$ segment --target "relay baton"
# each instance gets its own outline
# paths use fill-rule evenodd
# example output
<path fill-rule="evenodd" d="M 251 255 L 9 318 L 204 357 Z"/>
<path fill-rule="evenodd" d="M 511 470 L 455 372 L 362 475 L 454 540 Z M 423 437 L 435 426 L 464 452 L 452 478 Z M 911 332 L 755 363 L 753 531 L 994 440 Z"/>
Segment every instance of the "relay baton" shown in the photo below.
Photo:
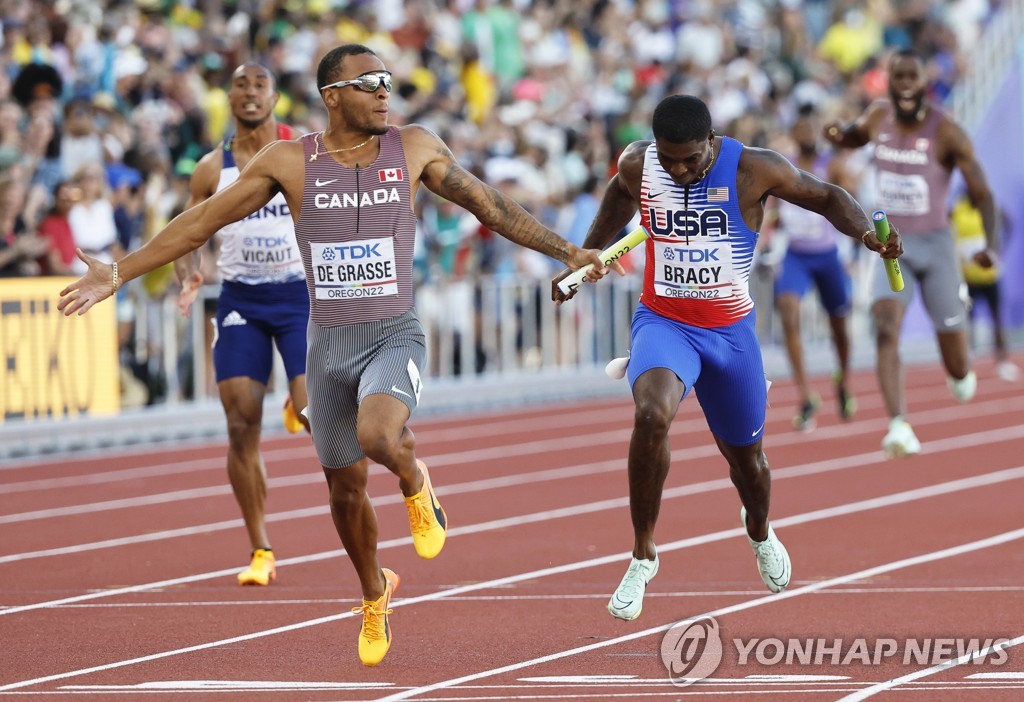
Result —
<path fill-rule="evenodd" d="M 892 291 L 897 292 L 903 290 L 904 286 L 904 282 L 901 269 L 899 263 L 896 259 L 884 259 L 884 263 L 890 287 Z M 886 214 L 881 210 L 877 210 L 872 213 L 872 218 L 877 238 L 883 243 L 887 243 L 890 237 L 890 229 Z"/>
<path fill-rule="evenodd" d="M 604 264 L 608 265 L 615 261 L 646 240 L 650 236 L 644 227 L 640 226 L 616 242 L 610 247 L 601 252 L 600 257 Z M 587 272 L 594 267 L 592 263 L 578 269 L 562 280 L 558 282 L 558 288 L 564 295 L 569 295 L 577 291 L 580 285 L 584 280 Z"/>

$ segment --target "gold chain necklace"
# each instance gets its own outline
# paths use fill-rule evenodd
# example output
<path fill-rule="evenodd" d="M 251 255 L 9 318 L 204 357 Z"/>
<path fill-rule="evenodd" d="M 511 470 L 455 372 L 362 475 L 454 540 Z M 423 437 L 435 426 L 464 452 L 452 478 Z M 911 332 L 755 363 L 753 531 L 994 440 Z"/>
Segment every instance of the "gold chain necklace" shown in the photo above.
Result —
<path fill-rule="evenodd" d="M 314 137 L 314 141 L 316 150 L 309 158 L 309 162 L 314 162 L 320 155 L 324 155 L 342 152 L 353 151 L 358 149 L 369 143 L 377 135 L 372 135 L 363 142 L 351 147 L 320 151 L 320 144 L 326 145 L 323 141 L 323 132 L 319 132 Z"/>
<path fill-rule="evenodd" d="M 711 157 L 709 163 L 700 176 L 697 180 L 699 181 L 704 179 L 708 175 L 714 163 L 715 157 L 714 148 L 714 144 L 712 144 L 711 149 Z"/>

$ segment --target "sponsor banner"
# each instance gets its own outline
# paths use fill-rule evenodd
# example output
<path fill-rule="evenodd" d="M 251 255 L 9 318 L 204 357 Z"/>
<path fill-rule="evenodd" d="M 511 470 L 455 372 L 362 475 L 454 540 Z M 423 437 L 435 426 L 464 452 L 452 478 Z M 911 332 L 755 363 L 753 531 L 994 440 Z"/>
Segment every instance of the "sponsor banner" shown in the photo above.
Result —
<path fill-rule="evenodd" d="M 120 409 L 118 361 L 115 312 L 117 307 L 112 300 L 103 301 L 83 316 L 64 317 L 57 309 L 60 291 L 75 278 L 48 278 L 0 279 L 0 351 L 3 361 L 0 371 L 0 422 L 116 414 Z"/>

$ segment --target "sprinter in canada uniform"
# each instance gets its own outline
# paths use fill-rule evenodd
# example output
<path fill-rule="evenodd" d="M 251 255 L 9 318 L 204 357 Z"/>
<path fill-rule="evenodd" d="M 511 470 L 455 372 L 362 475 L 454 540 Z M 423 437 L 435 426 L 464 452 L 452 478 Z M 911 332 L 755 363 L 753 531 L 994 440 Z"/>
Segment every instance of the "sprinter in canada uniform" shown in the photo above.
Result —
<path fill-rule="evenodd" d="M 995 201 L 968 135 L 951 117 L 925 99 L 928 81 L 924 59 L 911 50 L 895 51 L 889 62 L 889 98 L 875 101 L 856 121 L 846 127 L 835 123 L 825 126 L 824 136 L 836 146 L 855 148 L 873 143 L 878 205 L 903 232 L 907 252 L 901 263 L 905 285 L 902 291 L 892 291 L 880 271 L 875 271 L 871 309 L 876 339 L 877 377 L 891 421 L 881 444 L 886 455 L 894 458 L 918 453 L 922 447 L 907 419 L 899 345 L 904 314 L 919 285 L 922 298 L 932 320 L 950 392 L 961 402 L 968 402 L 976 392 L 976 374 L 971 368 L 967 327 L 967 295 L 949 224 L 948 193 L 953 169 L 960 169 L 969 199 L 982 215 L 987 244 L 972 255 L 973 262 L 983 268 L 991 268 L 997 263 L 999 247 L 999 222 Z"/>
<path fill-rule="evenodd" d="M 388 126 L 388 104 L 393 78 L 380 59 L 364 45 L 348 44 L 329 51 L 318 64 L 317 81 L 328 115 L 328 128 L 297 141 L 279 141 L 263 149 L 243 169 L 237 181 L 175 219 L 141 249 L 110 265 L 82 254 L 90 272 L 64 289 L 58 308 L 66 314 L 81 313 L 112 294 L 120 284 L 203 245 L 219 228 L 255 212 L 281 192 L 292 212 L 310 300 L 307 375 L 311 434 L 327 479 L 333 523 L 359 578 L 363 599 L 357 652 L 364 665 L 374 666 L 384 658 L 392 642 L 390 600 L 400 580 L 394 572 L 380 566 L 377 557 L 377 519 L 366 489 L 371 459 L 394 472 L 405 499 L 414 549 L 424 559 L 438 556 L 446 540 L 447 518 L 432 488 L 426 466 L 416 458 L 414 435 L 405 424 L 421 398 L 424 335 L 412 305 L 413 201 L 420 185 L 466 209 L 488 228 L 518 244 L 560 260 L 574 270 L 593 263 L 585 278 L 594 282 L 607 273 L 598 249 L 580 249 L 543 226 L 512 199 L 480 181 L 459 165 L 444 142 L 422 125 Z"/>

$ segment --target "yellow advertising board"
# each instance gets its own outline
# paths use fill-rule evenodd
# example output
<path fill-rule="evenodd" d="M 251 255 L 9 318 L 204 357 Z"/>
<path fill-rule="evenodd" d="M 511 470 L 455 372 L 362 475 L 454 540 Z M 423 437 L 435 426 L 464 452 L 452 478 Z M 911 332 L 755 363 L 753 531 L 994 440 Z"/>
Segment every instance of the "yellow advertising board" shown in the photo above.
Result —
<path fill-rule="evenodd" d="M 56 309 L 60 291 L 75 278 L 48 277 L 44 278 L 0 278 L 0 352 L 3 364 L 0 368 L 0 422 L 115 414 L 120 408 L 116 317 L 114 300 L 107 300 L 94 307 L 84 316 L 65 317 Z"/>

